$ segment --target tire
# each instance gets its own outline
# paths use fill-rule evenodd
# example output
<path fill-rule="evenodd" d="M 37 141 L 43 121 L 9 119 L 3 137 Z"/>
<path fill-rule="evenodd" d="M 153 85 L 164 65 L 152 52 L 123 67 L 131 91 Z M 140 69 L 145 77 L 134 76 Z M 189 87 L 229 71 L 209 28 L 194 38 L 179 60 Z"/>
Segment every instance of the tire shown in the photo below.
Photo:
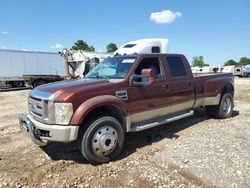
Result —
<path fill-rule="evenodd" d="M 124 141 L 124 131 L 122 126 L 120 122 L 116 119 L 112 117 L 108 116 L 103 117 L 95 118 L 90 121 L 84 125 L 85 129 L 80 130 L 79 138 L 79 142 L 80 150 L 84 158 L 93 164 L 97 164 L 106 163 L 116 158 L 121 152 L 123 147 Z"/>
<path fill-rule="evenodd" d="M 232 114 L 234 105 L 233 98 L 231 93 L 225 93 L 222 97 L 220 101 L 219 105 L 213 106 L 206 106 L 206 109 L 207 113 L 210 117 L 222 119 L 229 118 Z"/>
<path fill-rule="evenodd" d="M 24 81 L 11 81 L 10 83 L 12 88 L 17 88 L 24 87 Z"/>

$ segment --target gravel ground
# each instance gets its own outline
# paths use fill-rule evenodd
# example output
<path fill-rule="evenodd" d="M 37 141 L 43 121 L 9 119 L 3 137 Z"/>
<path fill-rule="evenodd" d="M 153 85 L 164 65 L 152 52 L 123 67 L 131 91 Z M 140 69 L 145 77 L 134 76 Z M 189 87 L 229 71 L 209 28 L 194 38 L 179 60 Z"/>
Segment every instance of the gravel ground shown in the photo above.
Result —
<path fill-rule="evenodd" d="M 210 119 L 206 114 L 205 109 L 197 109 L 194 116 L 165 125 L 138 133 L 131 133 L 126 136 L 126 141 L 124 150 L 121 156 L 118 160 L 102 165 L 94 166 L 83 160 L 74 143 L 70 144 L 61 144 L 55 143 L 45 147 L 41 148 L 32 143 L 30 139 L 18 129 L 18 113 L 23 112 L 27 112 L 27 91 L 0 92 L 0 183 L 0 187 L 92 187 L 209 187 L 250 187 L 250 129 L 248 125 L 250 124 L 250 86 L 250 79 L 236 79 L 235 108 L 232 118 L 222 120 Z"/>
<path fill-rule="evenodd" d="M 241 117 L 217 121 L 210 125 L 204 129 L 189 135 L 189 137 L 181 138 L 173 144 L 170 145 L 160 152 L 155 155 L 152 160 L 156 162 L 159 166 L 165 166 L 180 170 L 181 173 L 186 174 L 191 178 L 199 181 L 204 185 L 208 186 L 231 187 L 250 187 L 250 131 L 249 127 L 250 123 L 250 119 L 239 119 L 243 117 Z"/>

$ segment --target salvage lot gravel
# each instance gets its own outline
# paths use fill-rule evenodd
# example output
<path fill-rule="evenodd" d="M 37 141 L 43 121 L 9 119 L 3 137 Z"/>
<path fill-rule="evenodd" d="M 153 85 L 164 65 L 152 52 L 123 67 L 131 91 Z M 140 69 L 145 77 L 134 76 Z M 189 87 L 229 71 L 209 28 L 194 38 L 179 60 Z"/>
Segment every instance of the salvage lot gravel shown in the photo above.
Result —
<path fill-rule="evenodd" d="M 131 133 L 126 136 L 125 148 L 121 157 L 115 161 L 102 165 L 94 166 L 83 160 L 74 143 L 70 144 L 64 144 L 54 143 L 46 147 L 41 148 L 32 143 L 30 139 L 25 134 L 21 132 L 18 126 L 18 113 L 23 112 L 27 112 L 27 98 L 28 90 L 21 91 L 5 92 L 0 92 L 0 187 L 118 187 L 236 187 L 250 187 L 250 83 L 250 79 L 235 79 L 235 106 L 233 114 L 231 118 L 224 120 L 218 120 L 209 118 L 203 109 L 197 109 L 195 116 L 138 133 Z"/>

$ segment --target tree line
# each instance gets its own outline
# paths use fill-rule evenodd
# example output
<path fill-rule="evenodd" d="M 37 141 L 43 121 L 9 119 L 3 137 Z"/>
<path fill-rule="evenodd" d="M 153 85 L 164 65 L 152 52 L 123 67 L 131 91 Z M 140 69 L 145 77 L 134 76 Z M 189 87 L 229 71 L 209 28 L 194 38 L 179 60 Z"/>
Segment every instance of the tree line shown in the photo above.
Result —
<path fill-rule="evenodd" d="M 242 66 L 249 65 L 250 63 L 250 58 L 245 57 L 241 57 L 243 58 L 240 58 L 239 62 L 235 61 L 236 60 L 231 59 L 225 62 L 224 61 L 224 66 L 232 66 L 230 65 Z M 209 64 L 206 64 L 204 61 L 204 60 L 203 56 L 195 56 L 194 58 L 193 56 L 192 62 L 192 66 L 195 67 L 200 67 L 209 66 Z"/>
<path fill-rule="evenodd" d="M 71 50 L 76 50 L 91 51 L 95 51 L 95 48 L 91 45 L 90 45 L 86 42 L 82 40 L 77 40 L 71 48 Z M 116 44 L 112 42 L 110 43 L 106 46 L 106 52 L 109 53 L 116 51 L 118 49 Z"/>
<path fill-rule="evenodd" d="M 241 57 L 243 58 L 240 58 L 239 62 L 235 61 L 236 60 L 231 59 L 225 62 L 224 66 L 236 65 L 237 66 L 245 66 L 250 64 L 250 58 L 245 57 Z"/>

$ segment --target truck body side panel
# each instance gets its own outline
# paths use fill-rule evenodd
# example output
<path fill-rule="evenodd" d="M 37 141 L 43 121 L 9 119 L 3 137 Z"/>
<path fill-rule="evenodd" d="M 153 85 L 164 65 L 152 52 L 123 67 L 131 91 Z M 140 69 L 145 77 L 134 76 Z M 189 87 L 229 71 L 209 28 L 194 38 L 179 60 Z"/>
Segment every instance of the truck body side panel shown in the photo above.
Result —
<path fill-rule="evenodd" d="M 233 93 L 234 88 L 233 87 L 233 75 L 229 73 L 227 74 L 222 74 L 216 73 L 218 74 L 207 75 L 194 77 L 194 79 L 196 83 L 196 100 L 195 107 L 199 106 L 212 105 L 216 105 L 219 103 L 220 97 L 221 96 L 219 96 L 224 88 L 231 88 L 231 89 Z"/>

